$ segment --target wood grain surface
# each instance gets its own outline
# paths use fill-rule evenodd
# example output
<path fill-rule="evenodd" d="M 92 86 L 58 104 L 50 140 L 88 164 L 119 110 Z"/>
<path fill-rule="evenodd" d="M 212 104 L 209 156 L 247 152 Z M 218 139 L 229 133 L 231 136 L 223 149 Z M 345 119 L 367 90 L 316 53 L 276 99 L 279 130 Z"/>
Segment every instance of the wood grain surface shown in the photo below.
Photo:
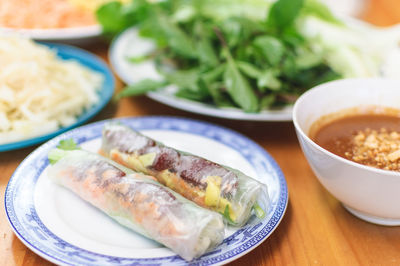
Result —
<path fill-rule="evenodd" d="M 169 115 L 194 118 L 222 125 L 237 131 L 254 140 L 271 154 L 280 166 L 288 183 L 289 193 L 289 204 L 285 215 L 281 223 L 272 235 L 258 247 L 246 255 L 231 263 L 233 265 L 400 265 L 400 227 L 386 227 L 370 224 L 356 218 L 346 211 L 337 200 L 330 195 L 319 183 L 305 160 L 298 143 L 292 123 L 250 122 L 232 121 L 192 114 L 171 108 L 144 97 L 122 99 L 118 105 L 111 103 L 91 121 L 96 121 L 113 117 L 155 115 Z M 38 146 L 13 151 L 0 153 L 0 204 L 2 209 L 0 213 L 0 266 L 7 265 L 53 265 L 28 249 L 13 233 L 5 215 L 4 206 L 4 192 L 9 179 L 17 167 L 25 157 Z M 362 18 L 372 23 L 383 26 L 389 25 L 400 22 L 400 0 L 369 0 Z M 99 43 L 85 48 L 101 56 L 106 59 L 108 45 Z M 118 80 L 116 88 L 122 88 L 122 83 Z"/>

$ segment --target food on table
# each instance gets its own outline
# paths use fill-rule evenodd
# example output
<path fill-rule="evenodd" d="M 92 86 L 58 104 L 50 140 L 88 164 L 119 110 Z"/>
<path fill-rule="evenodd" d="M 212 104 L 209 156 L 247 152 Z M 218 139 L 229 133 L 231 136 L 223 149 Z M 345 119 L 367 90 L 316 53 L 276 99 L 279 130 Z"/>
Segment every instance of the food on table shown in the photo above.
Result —
<path fill-rule="evenodd" d="M 56 52 L 45 46 L 23 38 L 2 36 L 0 40 L 0 60 L 1 64 L 0 79 L 0 144 L 22 140 L 51 132 L 61 127 L 73 124 L 79 116 L 88 108 L 99 101 L 98 91 L 101 87 L 103 80 L 102 75 L 87 68 L 72 60 L 63 60 L 57 57 Z"/>
<path fill-rule="evenodd" d="M 310 137 L 320 146 L 337 155 L 361 164 L 387 170 L 400 171 L 400 110 L 375 106 L 371 106 L 367 108 L 354 108 L 325 116 L 315 122 L 310 129 Z"/>
<path fill-rule="evenodd" d="M 257 112 L 293 103 L 301 93 L 318 84 L 334 79 L 345 77 L 386 76 L 399 78 L 400 70 L 399 28 L 387 29 L 378 29 L 359 22 L 343 21 L 335 17 L 324 4 L 317 0 L 280 0 L 275 2 L 266 0 L 192 0 L 186 1 L 172 0 L 149 3 L 144 0 L 133 0 L 133 4 L 127 8 L 117 3 L 110 3 L 101 7 L 96 14 L 106 33 L 116 33 L 132 25 L 138 30 L 139 36 L 153 41 L 156 48 L 148 54 L 126 58 L 133 64 L 148 66 L 148 60 L 153 60 L 162 80 L 141 80 L 129 85 L 121 92 L 120 97 L 132 96 L 166 88 L 168 93 L 175 92 L 176 96 L 206 103 L 221 107 L 236 107 L 248 112 Z M 133 42 L 130 50 L 134 51 L 135 43 Z"/>
<path fill-rule="evenodd" d="M 48 171 L 48 176 L 58 184 L 67 188 L 86 201 L 90 203 L 121 224 L 144 236 L 153 239 L 169 248 L 188 261 L 200 256 L 210 249 L 222 242 L 224 235 L 224 224 L 221 215 L 202 208 L 187 200 L 178 194 L 156 182 L 153 178 L 132 171 L 102 156 L 82 150 L 72 150 L 54 149 L 49 154 L 49 158 L 52 164 Z M 60 143 L 65 148 L 70 149 L 70 143 Z"/>
<path fill-rule="evenodd" d="M 230 224 L 237 226 L 245 224 L 251 215 L 253 208 L 256 216 L 263 217 L 269 206 L 269 200 L 266 186 L 236 170 L 218 164 L 194 155 L 176 150 L 141 134 L 124 125 L 113 123 L 105 126 L 103 130 L 102 145 L 100 153 L 132 169 L 155 177 L 158 181 L 201 206 L 221 213 Z"/>
<path fill-rule="evenodd" d="M 64 28 L 79 27 L 93 25 L 97 24 L 93 12 L 83 9 L 78 8 L 66 0 L 12 0 L 10 1 L 0 1 L 0 27 L 23 29 L 41 29 Z"/>
<path fill-rule="evenodd" d="M 94 13 L 100 6 L 112 1 L 114 0 L 83 0 L 85 1 L 79 0 L 66 0 L 76 7 L 88 10 Z M 118 0 L 118 2 L 125 4 L 131 1 L 129 0 Z"/>
<path fill-rule="evenodd" d="M 0 27 L 22 29 L 46 29 L 69 28 L 88 26 L 97 24 L 97 23 L 94 13 L 99 6 L 111 0 L 2 0 L 0 3 Z"/>
<path fill-rule="evenodd" d="M 118 30 L 118 25 L 136 25 L 141 36 L 153 40 L 157 48 L 150 53 L 137 58 L 127 58 L 133 64 L 140 63 L 149 58 L 156 62 L 158 71 L 162 76 L 163 82 L 155 82 L 151 80 L 144 80 L 127 87 L 120 95 L 129 96 L 166 87 L 172 84 L 178 88 L 176 96 L 217 105 L 221 107 L 238 107 L 247 112 L 258 112 L 264 108 L 280 106 L 294 101 L 298 95 L 314 85 L 340 77 L 337 73 L 332 70 L 322 58 L 322 54 L 313 52 L 310 43 L 303 38 L 293 24 L 302 6 L 301 1 L 279 1 L 272 6 L 268 19 L 250 15 L 241 11 L 252 5 L 239 0 L 233 1 L 233 5 L 224 1 L 226 11 L 220 8 L 221 1 L 179 1 L 173 0 L 148 3 L 146 0 L 134 0 L 129 13 L 122 7 L 120 17 L 126 16 L 127 23 L 117 22 L 110 18 L 118 16 L 113 12 L 117 3 L 111 3 L 100 8 L 97 13 L 105 32 Z M 269 2 L 258 1 L 266 15 Z M 285 19 L 280 15 L 285 12 Z M 232 17 L 225 15 L 231 13 Z M 286 12 L 289 6 L 290 11 Z"/>

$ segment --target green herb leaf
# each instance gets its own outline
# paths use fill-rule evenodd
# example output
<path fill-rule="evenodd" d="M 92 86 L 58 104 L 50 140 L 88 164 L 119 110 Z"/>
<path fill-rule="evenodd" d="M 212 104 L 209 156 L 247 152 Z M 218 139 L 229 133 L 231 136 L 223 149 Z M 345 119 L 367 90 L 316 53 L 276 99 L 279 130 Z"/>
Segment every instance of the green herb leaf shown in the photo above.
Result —
<path fill-rule="evenodd" d="M 195 69 L 173 71 L 172 73 L 165 74 L 165 76 L 168 82 L 175 85 L 181 89 L 187 89 L 193 91 L 198 91 L 198 89 L 199 71 L 196 67 Z"/>
<path fill-rule="evenodd" d="M 238 69 L 235 62 L 231 56 L 229 51 L 225 47 L 225 52 L 227 55 L 227 65 L 226 70 L 224 74 L 224 83 L 228 92 L 232 98 L 234 102 L 242 108 L 246 112 L 257 112 L 259 108 L 257 96 L 255 94 L 253 90 L 250 86 L 248 82 L 243 76 Z"/>
<path fill-rule="evenodd" d="M 79 149 L 79 147 L 76 142 L 72 139 L 68 139 L 64 140 L 61 140 L 58 145 L 57 148 L 64 150 L 74 150 Z"/>
<path fill-rule="evenodd" d="M 260 103 L 261 109 L 268 109 L 272 107 L 276 101 L 276 95 L 274 94 L 270 94 L 266 96 L 265 96 L 262 98 Z"/>
<path fill-rule="evenodd" d="M 261 70 L 256 67 L 255 65 L 242 61 L 236 61 L 236 63 L 241 72 L 248 76 L 249 77 L 256 79 L 260 78 L 263 74 Z"/>
<path fill-rule="evenodd" d="M 128 57 L 127 56 L 126 60 L 132 63 L 143 63 L 145 61 L 150 59 L 152 57 L 149 55 L 141 55 L 143 56 L 138 56 L 132 57 L 134 56 Z"/>
<path fill-rule="evenodd" d="M 136 24 L 141 21 L 147 16 L 147 12 L 149 7 L 149 3 L 145 0 L 136 0 L 128 5 L 124 5 L 117 1 L 107 3 L 98 8 L 96 12 L 96 17 L 99 22 L 102 26 L 104 33 L 108 34 L 115 35 L 127 28 L 131 26 Z"/>
<path fill-rule="evenodd" d="M 265 215 L 266 215 L 264 210 L 257 204 L 259 203 L 256 203 L 253 205 L 253 209 L 256 216 L 261 219 L 265 217 Z"/>
<path fill-rule="evenodd" d="M 100 23 L 102 25 L 103 31 L 108 32 L 113 32 L 113 33 L 122 31 L 126 26 L 126 20 L 122 15 L 121 17 L 122 9 L 122 4 L 119 2 L 111 2 L 101 6 L 97 11 L 96 13 L 97 19 Z"/>
<path fill-rule="evenodd" d="M 203 38 L 197 43 L 197 50 L 200 63 L 210 66 L 216 66 L 219 62 L 213 47 L 209 39 Z"/>
<path fill-rule="evenodd" d="M 226 69 L 226 64 L 222 64 L 217 67 L 206 72 L 200 74 L 200 79 L 204 82 L 207 89 L 215 105 L 219 107 L 235 107 L 234 103 L 230 99 L 229 95 L 224 90 L 225 86 L 222 80 L 223 75 Z"/>
<path fill-rule="evenodd" d="M 291 53 L 288 53 L 284 59 L 283 62 L 281 69 L 282 69 L 282 74 L 283 72 L 284 76 L 290 79 L 295 77 L 298 73 L 296 65 L 295 55 Z"/>
<path fill-rule="evenodd" d="M 236 47 L 240 45 L 248 40 L 250 36 L 264 32 L 265 32 L 265 27 L 260 23 L 255 22 L 249 19 L 242 17 L 231 17 L 219 23 L 218 27 L 222 32 L 225 37 L 227 44 L 230 48 Z"/>
<path fill-rule="evenodd" d="M 51 149 L 48 155 L 48 159 L 50 163 L 52 165 L 59 161 L 59 160 L 65 156 L 66 152 L 65 150 L 57 149 L 53 149 L 52 151 Z"/>
<path fill-rule="evenodd" d="M 124 88 L 121 92 L 117 94 L 116 99 L 119 99 L 123 97 L 135 96 L 144 94 L 151 91 L 154 91 L 163 87 L 166 85 L 166 82 L 160 81 L 156 81 L 148 79 L 144 79 L 144 80 L 138 82 L 130 85 Z"/>
<path fill-rule="evenodd" d="M 176 71 L 171 72 L 173 73 L 164 74 L 168 82 L 177 86 L 179 90 L 175 95 L 179 97 L 194 100 L 202 100 L 206 99 L 209 95 L 205 82 L 200 80 L 200 70 L 196 68 L 193 69 Z"/>
<path fill-rule="evenodd" d="M 65 156 L 66 152 L 66 151 L 80 149 L 80 148 L 73 139 L 68 139 L 64 140 L 61 140 L 57 146 L 57 148 L 55 149 L 53 149 L 49 152 L 48 157 L 50 164 L 54 164 L 58 161 L 63 157 Z"/>
<path fill-rule="evenodd" d="M 221 107 L 235 107 L 234 103 L 231 100 L 228 94 L 222 90 L 223 86 L 223 83 L 215 82 L 207 87 L 214 102 L 216 106 Z"/>
<path fill-rule="evenodd" d="M 274 3 L 269 12 L 267 21 L 267 25 L 272 29 L 279 32 L 283 31 L 284 29 L 292 24 L 298 15 L 300 11 L 303 6 L 304 0 L 279 0 Z"/>
<path fill-rule="evenodd" d="M 279 64 L 283 56 L 285 51 L 285 47 L 282 42 L 278 39 L 274 37 L 265 35 L 256 38 L 253 42 L 253 44 L 255 47 L 260 53 L 268 62 L 271 66 L 275 66 Z"/>
<path fill-rule="evenodd" d="M 164 33 L 164 31 L 158 20 L 158 17 L 155 11 L 149 13 L 148 17 L 141 22 L 139 28 L 139 36 L 153 40 L 157 45 L 160 50 L 168 46 L 168 39 Z"/>
<path fill-rule="evenodd" d="M 197 56 L 195 46 L 193 42 L 189 36 L 179 27 L 168 18 L 160 14 L 158 18 L 160 28 L 165 36 L 167 40 L 169 47 L 175 52 L 180 55 L 190 58 L 196 58 Z"/>
<path fill-rule="evenodd" d="M 342 25 L 344 26 L 343 22 L 341 21 L 336 17 L 335 17 L 331 11 L 325 4 L 318 0 L 307 0 L 304 5 L 303 12 L 308 15 L 313 15 L 325 21 L 333 23 L 338 25 Z"/>
<path fill-rule="evenodd" d="M 222 76 L 225 71 L 226 67 L 226 64 L 222 64 L 217 67 L 211 70 L 201 73 L 201 74 L 200 78 L 204 80 L 207 83 L 205 84 L 209 84 L 221 79 Z"/>
<path fill-rule="evenodd" d="M 273 91 L 277 91 L 281 88 L 282 84 L 280 80 L 277 77 L 277 71 L 276 71 L 273 69 L 266 69 L 262 74 L 257 80 L 257 85 L 261 91 L 265 92 L 267 90 L 263 90 L 263 88 L 267 88 L 273 90 Z"/>
<path fill-rule="evenodd" d="M 223 215 L 228 222 L 232 224 L 236 223 L 231 219 L 230 214 L 229 208 L 229 204 L 228 203 L 225 207 L 225 209 Z"/>
<path fill-rule="evenodd" d="M 196 43 L 197 52 L 200 63 L 209 66 L 214 66 L 218 65 L 219 61 L 214 47 L 212 43 L 212 39 L 208 36 L 207 35 L 207 31 L 205 27 L 202 22 L 197 22 L 195 26 L 195 33 L 198 39 Z"/>
<path fill-rule="evenodd" d="M 297 68 L 303 70 L 301 69 L 306 69 L 314 67 L 322 63 L 324 61 L 323 60 L 320 54 L 314 53 L 312 51 L 308 51 L 304 49 L 298 49 L 297 55 L 295 59 L 295 63 Z"/>

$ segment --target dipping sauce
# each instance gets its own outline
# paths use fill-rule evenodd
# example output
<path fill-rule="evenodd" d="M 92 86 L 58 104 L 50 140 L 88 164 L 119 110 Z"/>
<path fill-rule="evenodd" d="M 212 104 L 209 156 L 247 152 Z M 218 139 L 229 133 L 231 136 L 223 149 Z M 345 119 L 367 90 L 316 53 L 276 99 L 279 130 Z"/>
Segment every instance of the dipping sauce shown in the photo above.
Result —
<path fill-rule="evenodd" d="M 375 106 L 371 106 L 367 108 L 354 108 L 345 110 L 322 117 L 311 126 L 309 135 L 312 140 L 325 149 L 337 155 L 361 164 L 387 170 L 400 171 L 400 110 Z"/>

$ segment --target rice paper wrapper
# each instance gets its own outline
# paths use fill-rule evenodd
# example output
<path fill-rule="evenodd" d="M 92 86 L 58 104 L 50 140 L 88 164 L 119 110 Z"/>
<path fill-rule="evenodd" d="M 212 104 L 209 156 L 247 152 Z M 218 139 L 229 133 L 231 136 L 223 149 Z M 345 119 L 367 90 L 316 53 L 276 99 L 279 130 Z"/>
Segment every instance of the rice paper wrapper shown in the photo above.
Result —
<path fill-rule="evenodd" d="M 247 222 L 255 209 L 259 218 L 266 214 L 270 204 L 267 186 L 237 170 L 210 161 L 195 155 L 177 150 L 167 146 L 144 135 L 124 125 L 117 123 L 105 124 L 103 131 L 101 153 L 113 160 L 129 168 L 155 177 L 160 182 L 186 198 L 205 208 L 221 213 L 230 224 L 236 226 L 242 226 Z"/>
<path fill-rule="evenodd" d="M 64 186 L 114 219 L 121 224 L 133 230 L 166 246 L 188 261 L 200 256 L 222 242 L 224 235 L 224 224 L 221 215 L 202 208 L 192 203 L 173 191 L 161 185 L 150 177 L 136 173 L 110 160 L 99 155 L 81 150 L 74 150 L 70 151 L 62 151 L 63 155 L 58 161 L 49 168 L 48 174 L 50 178 L 58 184 Z"/>

